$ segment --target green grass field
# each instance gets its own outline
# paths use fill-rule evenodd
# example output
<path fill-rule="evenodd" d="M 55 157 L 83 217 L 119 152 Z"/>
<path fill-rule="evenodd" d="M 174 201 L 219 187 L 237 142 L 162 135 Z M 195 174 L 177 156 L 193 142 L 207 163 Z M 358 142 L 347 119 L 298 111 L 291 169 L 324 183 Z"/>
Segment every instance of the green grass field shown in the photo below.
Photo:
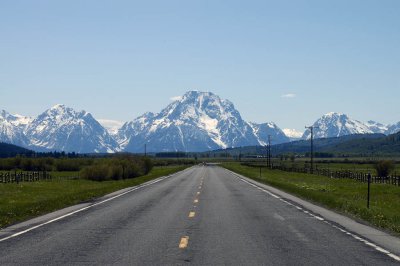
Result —
<path fill-rule="evenodd" d="M 328 158 L 330 159 L 316 159 L 314 165 L 315 168 L 324 169 L 329 169 L 333 171 L 349 171 L 365 173 L 370 173 L 375 176 L 376 171 L 373 164 L 364 162 L 360 159 L 351 159 L 346 164 L 343 160 Z M 274 158 L 271 162 L 275 165 L 282 165 L 286 167 L 291 167 L 304 168 L 306 164 L 309 168 L 309 159 L 305 158 L 297 159 L 293 162 L 289 160 L 280 160 Z M 244 158 L 243 162 L 250 162 L 256 164 L 262 164 L 266 165 L 266 159 L 258 160 L 245 160 Z M 400 163 L 396 163 L 395 168 L 392 173 L 398 176 L 400 175 Z M 333 162 L 327 162 L 331 160 Z"/>
<path fill-rule="evenodd" d="M 367 209 L 367 184 L 351 180 L 341 179 L 333 179 L 315 175 L 286 172 L 275 170 L 262 169 L 262 175 L 260 179 L 259 174 L 259 168 L 244 166 L 238 163 L 223 163 L 222 166 L 240 174 L 283 190 L 292 194 L 339 212 L 356 219 L 361 219 L 371 224 L 394 233 L 400 236 L 400 187 L 391 185 L 377 184 L 371 184 L 371 194 L 370 209 Z"/>
<path fill-rule="evenodd" d="M 179 171 L 189 166 L 172 166 L 170 167 L 154 167 L 152 171 L 148 175 L 136 178 L 117 181 L 106 181 L 100 182 L 81 179 L 72 179 L 67 177 L 77 176 L 78 172 L 52 172 L 54 178 L 48 181 L 30 182 L 26 182 L 18 184 L 13 183 L 7 184 L 0 184 L 0 228 L 38 216 L 47 213 L 69 206 L 85 201 L 90 200 L 127 187 L 138 185 L 147 181 Z"/>

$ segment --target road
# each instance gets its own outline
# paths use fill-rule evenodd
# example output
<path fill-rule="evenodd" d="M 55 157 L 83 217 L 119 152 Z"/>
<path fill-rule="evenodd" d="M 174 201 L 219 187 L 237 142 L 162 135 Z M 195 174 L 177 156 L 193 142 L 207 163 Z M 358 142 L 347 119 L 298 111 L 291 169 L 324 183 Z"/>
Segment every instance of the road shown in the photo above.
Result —
<path fill-rule="evenodd" d="M 303 209 L 260 188 L 248 183 L 225 169 L 215 166 L 196 166 L 174 176 L 130 192 L 111 200 L 99 204 L 0 242 L 0 265 L 184 265 L 188 264 L 197 265 L 400 265 L 395 260 L 375 247 L 364 243 L 338 227 Z"/>

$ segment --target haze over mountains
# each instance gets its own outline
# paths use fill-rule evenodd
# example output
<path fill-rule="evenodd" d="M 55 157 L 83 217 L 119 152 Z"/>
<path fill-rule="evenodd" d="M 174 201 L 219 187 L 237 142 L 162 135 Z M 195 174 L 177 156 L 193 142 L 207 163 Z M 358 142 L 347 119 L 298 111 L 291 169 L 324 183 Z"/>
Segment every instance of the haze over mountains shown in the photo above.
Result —
<path fill-rule="evenodd" d="M 229 100 L 225 100 L 210 92 L 190 91 L 174 101 L 158 113 L 147 112 L 131 121 L 122 125 L 109 120 L 97 120 L 89 113 L 85 111 L 76 111 L 62 104 L 56 105 L 34 118 L 10 114 L 4 110 L 0 112 L 0 142 L 11 143 L 38 151 L 60 151 L 86 153 L 106 153 L 122 151 L 133 152 L 143 152 L 146 144 L 148 152 L 177 151 L 203 151 L 243 146 L 266 145 L 270 134 L 273 145 L 299 139 L 300 133 L 293 130 L 281 130 L 273 121 L 260 124 L 244 121 L 240 113 Z M 372 121 L 365 123 L 349 118 L 346 114 L 332 113 L 325 114 L 312 125 L 316 126 L 314 133 L 316 138 L 340 137 L 346 135 L 376 133 L 391 134 L 400 131 L 400 122 L 393 125 L 385 125 Z M 306 129 L 301 138 L 306 139 L 310 137 L 310 132 Z"/>

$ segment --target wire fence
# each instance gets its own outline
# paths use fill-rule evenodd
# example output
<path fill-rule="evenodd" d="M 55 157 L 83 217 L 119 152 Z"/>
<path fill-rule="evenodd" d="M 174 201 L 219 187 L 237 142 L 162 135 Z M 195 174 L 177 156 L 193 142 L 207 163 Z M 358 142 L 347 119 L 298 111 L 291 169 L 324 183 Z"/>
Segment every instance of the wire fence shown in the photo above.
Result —
<path fill-rule="evenodd" d="M 281 165 L 272 165 L 271 168 L 273 170 L 279 170 L 289 172 L 302 173 L 313 174 L 321 176 L 325 176 L 330 178 L 341 179 L 350 179 L 355 180 L 361 182 L 368 182 L 368 176 L 369 174 L 347 170 L 341 171 L 334 170 L 328 169 L 318 169 L 320 168 L 315 169 L 298 167 L 289 167 Z M 400 186 L 400 177 L 395 174 L 394 175 L 383 177 L 375 176 L 371 176 L 371 183 L 389 184 L 391 185 Z M 242 165 L 253 167 L 265 167 L 267 165 L 246 163 L 242 163 Z"/>

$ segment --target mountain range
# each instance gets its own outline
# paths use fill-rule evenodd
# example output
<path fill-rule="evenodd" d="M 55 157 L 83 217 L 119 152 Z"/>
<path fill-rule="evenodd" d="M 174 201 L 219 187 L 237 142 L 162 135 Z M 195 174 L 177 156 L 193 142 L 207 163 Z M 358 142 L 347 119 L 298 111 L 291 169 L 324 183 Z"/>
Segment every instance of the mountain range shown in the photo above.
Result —
<path fill-rule="evenodd" d="M 345 114 L 331 112 L 324 115 L 320 118 L 312 125 L 314 128 L 314 138 L 326 138 L 339 137 L 348 135 L 359 134 L 379 134 L 377 133 L 388 135 L 396 133 L 400 130 L 400 122 L 396 124 L 392 125 L 385 125 L 371 120 L 365 123 L 359 121 L 351 118 Z M 311 133 L 308 128 L 303 134 L 302 139 L 308 139 L 311 137 Z"/>
<path fill-rule="evenodd" d="M 233 103 L 210 92 L 190 91 L 176 99 L 158 113 L 147 112 L 131 121 L 122 124 L 109 120 L 97 120 L 89 113 L 85 111 L 78 111 L 61 104 L 55 105 L 35 118 L 11 114 L 3 110 L 0 114 L 0 142 L 10 143 L 38 151 L 59 151 L 85 153 L 143 152 L 145 144 L 148 152 L 177 151 L 194 152 L 245 146 L 266 145 L 270 135 L 273 144 L 286 143 L 300 138 L 301 133 L 289 129 L 281 130 L 274 122 L 258 123 L 248 122 L 243 119 Z M 324 115 L 313 124 L 315 138 L 325 138 L 356 134 L 369 134 L 376 133 L 391 134 L 400 131 L 400 122 L 393 125 L 385 125 L 372 121 L 365 123 L 349 118 L 346 114 L 329 113 Z M 310 132 L 306 129 L 301 138 L 306 139 L 310 138 Z"/>
<path fill-rule="evenodd" d="M 221 99 L 218 95 L 208 92 L 189 91 L 184 95 L 170 104 L 158 114 L 146 113 L 132 121 L 126 123 L 121 127 L 116 136 L 122 150 L 132 152 L 141 152 L 146 143 L 148 151 L 199 151 L 212 150 L 220 148 L 235 147 L 253 145 L 265 145 L 269 134 L 274 136 L 275 141 L 281 143 L 289 141 L 289 138 L 272 122 L 263 124 L 249 123 L 243 120 L 239 112 L 230 101 Z"/>

